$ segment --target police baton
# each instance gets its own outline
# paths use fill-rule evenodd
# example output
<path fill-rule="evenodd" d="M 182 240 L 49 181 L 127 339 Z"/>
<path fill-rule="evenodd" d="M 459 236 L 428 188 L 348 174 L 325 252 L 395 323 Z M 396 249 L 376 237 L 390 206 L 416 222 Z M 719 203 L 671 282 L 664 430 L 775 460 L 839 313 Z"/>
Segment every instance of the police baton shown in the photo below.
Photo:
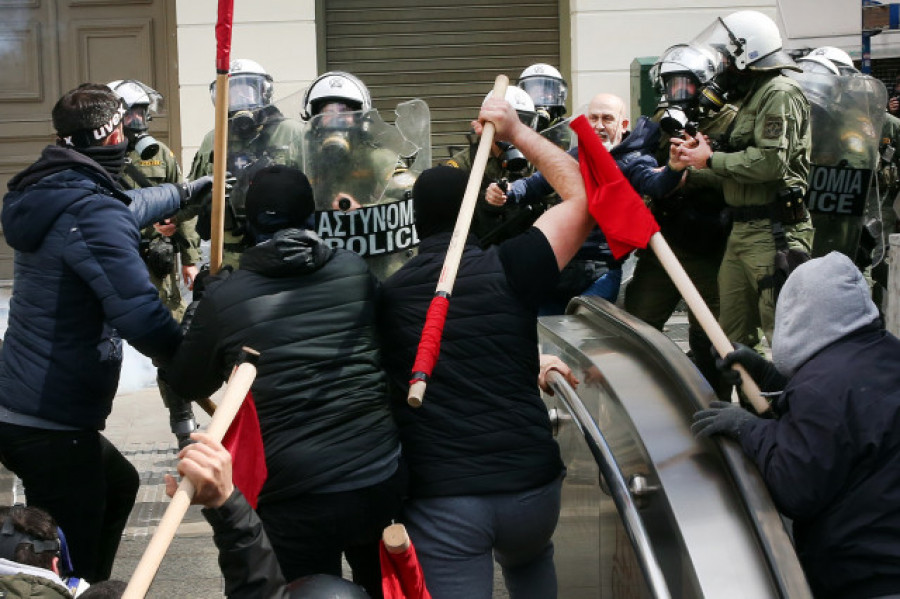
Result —
<path fill-rule="evenodd" d="M 193 485 L 187 478 L 183 478 L 162 517 L 123 594 L 123 599 L 140 599 L 145 596 L 158 570 L 160 564 L 174 536 L 190 505 L 195 493 Z M 245 346 L 241 351 L 220 403 L 206 431 L 215 440 L 220 443 L 238 412 L 256 376 L 259 352 Z"/>
<path fill-rule="evenodd" d="M 428 379 L 431 375 L 439 354 L 440 344 L 450 298 L 472 219 L 485 169 L 493 141 L 495 130 L 494 123 L 485 122 L 468 181 L 434 296 L 428 309 L 412 370 L 407 402 L 411 407 L 421 407 Z M 509 82 L 505 75 L 498 75 L 494 82 L 493 97 L 503 99 Z"/>
<path fill-rule="evenodd" d="M 665 240 L 660 232 L 656 232 L 650 237 L 649 245 L 657 256 L 661 264 L 677 288 L 685 302 L 721 357 L 735 350 L 734 348 L 689 277 Z M 771 409 L 769 403 L 763 398 L 757 385 L 742 366 L 736 363 L 732 367 L 740 373 L 743 392 L 754 408 L 760 415 Z"/>

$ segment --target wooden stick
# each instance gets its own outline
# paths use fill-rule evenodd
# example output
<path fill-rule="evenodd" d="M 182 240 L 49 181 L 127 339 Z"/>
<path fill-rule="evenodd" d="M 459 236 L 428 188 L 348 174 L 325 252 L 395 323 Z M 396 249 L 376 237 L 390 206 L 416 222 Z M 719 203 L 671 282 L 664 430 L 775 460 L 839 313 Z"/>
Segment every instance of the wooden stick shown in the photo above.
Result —
<path fill-rule="evenodd" d="M 382 539 L 386 549 L 389 553 L 396 554 L 404 553 L 410 546 L 411 542 L 407 532 L 403 524 L 395 523 L 385 528 L 383 532 Z"/>
<path fill-rule="evenodd" d="M 473 161 L 468 181 L 437 286 L 435 295 L 444 294 L 449 298 L 451 294 L 468 234 L 487 162 L 493 143 L 495 128 L 494 123 L 488 122 L 484 125 L 475 157 Z M 421 407 L 427 383 L 424 379 L 419 379 L 410 385 L 407 402 L 411 407 Z M 504 98 L 509 81 L 507 77 L 501 74 L 495 80 L 493 94 L 494 98 Z"/>
<path fill-rule="evenodd" d="M 217 406 L 213 400 L 209 398 L 203 398 L 205 399 L 196 400 L 195 403 L 205 412 L 210 416 L 213 416 L 216 410 Z"/>
<path fill-rule="evenodd" d="M 229 77 L 227 73 L 217 73 L 216 80 L 216 95 L 213 161 L 213 180 L 210 253 L 210 272 L 215 275 L 221 268 L 223 260 L 223 250 L 225 194 L 225 186 L 227 159 L 229 87 Z"/>
<path fill-rule="evenodd" d="M 651 238 L 649 244 L 670 277 L 696 319 L 722 358 L 735 349 L 729 340 L 663 237 L 658 231 Z M 733 368 L 740 373 L 744 393 L 757 412 L 761 414 L 771 409 L 768 402 L 763 398 L 757 385 L 740 364 L 734 364 Z"/>
<path fill-rule="evenodd" d="M 172 540 L 192 501 L 195 491 L 191 482 L 185 477 L 180 483 L 176 492 L 166 510 L 122 596 L 125 599 L 142 599 L 151 585 L 161 562 Z M 209 425 L 207 432 L 213 439 L 220 442 L 234 419 L 256 376 L 256 364 L 259 353 L 250 348 L 243 347 L 239 358 L 237 367 L 233 374 L 223 395 L 223 399 Z"/>

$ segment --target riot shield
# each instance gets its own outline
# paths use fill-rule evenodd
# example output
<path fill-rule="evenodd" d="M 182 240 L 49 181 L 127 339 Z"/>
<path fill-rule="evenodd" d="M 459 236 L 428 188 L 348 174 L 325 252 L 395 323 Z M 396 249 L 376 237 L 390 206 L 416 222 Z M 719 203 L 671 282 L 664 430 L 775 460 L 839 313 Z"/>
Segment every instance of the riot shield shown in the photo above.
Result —
<path fill-rule="evenodd" d="M 554 124 L 539 132 L 542 136 L 546 138 L 562 149 L 566 151 L 577 145 L 577 138 L 569 126 L 574 117 L 567 117 L 569 118 L 558 119 Z"/>
<path fill-rule="evenodd" d="M 810 103 L 812 144 L 809 183 L 806 201 L 815 229 L 815 234 L 812 255 L 818 257 L 837 250 L 855 260 L 865 217 L 867 200 L 878 158 L 878 153 L 887 95 L 885 87 L 882 82 L 870 76 L 859 74 L 839 76 L 803 72 L 790 74 L 802 87 Z"/>
<path fill-rule="evenodd" d="M 318 114 L 306 122 L 304 136 L 304 171 L 312 184 L 316 207 L 314 231 L 332 247 L 348 249 L 363 256 L 376 276 L 382 280 L 396 271 L 413 253 L 419 241 L 414 225 L 411 192 L 412 186 L 418 174 L 430 165 L 430 116 L 426 104 L 419 99 L 398 106 L 396 126 L 384 122 L 377 110 Z"/>

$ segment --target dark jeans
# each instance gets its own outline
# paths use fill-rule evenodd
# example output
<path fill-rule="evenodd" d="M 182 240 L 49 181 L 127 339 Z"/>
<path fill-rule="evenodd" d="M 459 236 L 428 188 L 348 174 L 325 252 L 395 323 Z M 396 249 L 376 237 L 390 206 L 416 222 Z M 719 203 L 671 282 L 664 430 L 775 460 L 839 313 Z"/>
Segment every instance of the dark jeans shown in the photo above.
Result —
<path fill-rule="evenodd" d="M 257 511 L 277 557 L 285 578 L 289 582 L 303 576 L 320 573 L 342 576 L 341 553 L 345 554 L 353 573 L 353 581 L 365 588 L 372 598 L 382 598 L 380 561 L 378 544 L 384 529 L 399 517 L 407 486 L 407 471 L 402 461 L 397 472 L 386 480 L 375 485 L 345 492 L 301 495 L 281 502 L 260 504 Z"/>
<path fill-rule="evenodd" d="M 139 478 L 134 466 L 98 431 L 54 431 L 0 423 L 0 462 L 22 479 L 29 506 L 40 507 L 52 515 L 65 534 L 76 575 L 92 583 L 108 579 L 122 534 L 139 488 Z"/>

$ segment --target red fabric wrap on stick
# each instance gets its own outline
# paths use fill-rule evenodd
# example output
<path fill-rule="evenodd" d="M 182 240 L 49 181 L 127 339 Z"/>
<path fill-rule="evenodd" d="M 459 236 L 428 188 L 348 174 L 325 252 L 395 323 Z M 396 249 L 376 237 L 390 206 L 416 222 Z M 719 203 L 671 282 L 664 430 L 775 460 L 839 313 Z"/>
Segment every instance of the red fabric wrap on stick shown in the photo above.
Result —
<path fill-rule="evenodd" d="M 400 553 L 390 553 L 383 542 L 379 543 L 382 575 L 382 588 L 385 599 L 432 599 L 426 587 L 421 568 L 418 561 L 414 546 L 410 545 Z"/>
<path fill-rule="evenodd" d="M 232 34 L 233 8 L 233 0 L 219 0 L 218 5 L 218 16 L 215 31 L 217 43 L 216 64 L 216 70 L 220 73 L 228 73 L 229 69 Z"/>
<path fill-rule="evenodd" d="M 443 295 L 434 297 L 429 305 L 414 364 L 412 370 L 413 375 L 409 384 L 413 384 L 423 376 L 430 377 L 439 355 L 442 334 L 449 306 L 449 298 Z"/>

